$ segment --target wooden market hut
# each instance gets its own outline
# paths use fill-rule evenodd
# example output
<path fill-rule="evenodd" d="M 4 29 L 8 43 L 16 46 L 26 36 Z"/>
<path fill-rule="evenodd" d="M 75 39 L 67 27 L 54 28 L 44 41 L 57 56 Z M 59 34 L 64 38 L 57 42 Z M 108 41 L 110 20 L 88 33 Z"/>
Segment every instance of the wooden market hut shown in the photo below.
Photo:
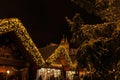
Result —
<path fill-rule="evenodd" d="M 72 48 L 69 48 L 69 44 L 67 40 L 67 37 L 66 40 L 63 36 L 63 38 L 60 43 L 60 44 L 51 43 L 51 44 L 44 46 L 46 47 L 39 48 L 39 52 L 40 51 L 42 56 L 44 59 L 46 63 L 41 67 L 43 68 L 58 69 L 60 69 L 62 74 L 61 76 L 65 76 L 63 77 L 66 78 L 66 71 L 76 71 L 77 64 L 76 55 L 77 50 Z M 38 75 L 39 77 L 39 73 L 38 71 Z"/>
<path fill-rule="evenodd" d="M 19 19 L 15 18 L 12 18 L 8 19 L 1 19 L 0 22 L 0 80 L 7 80 L 14 77 L 15 78 L 17 78 L 17 80 L 34 80 L 36 76 L 36 72 L 37 68 L 38 67 L 42 66 L 44 63 L 44 61 L 39 51 L 32 40 L 27 31 Z"/>
<path fill-rule="evenodd" d="M 45 61 L 46 63 L 41 67 L 48 67 L 59 68 L 63 68 L 63 66 L 65 70 L 75 70 L 76 66 L 77 66 L 77 63 L 75 67 L 74 65 L 74 69 L 73 66 L 73 65 L 76 61 L 76 54 L 77 50 L 72 48 L 69 48 L 69 44 L 67 40 L 67 38 L 66 40 L 63 36 L 63 38 L 60 42 L 60 44 L 50 43 L 51 44 L 44 46 L 46 47 L 39 48 L 39 50 L 41 53 L 41 54 Z"/>

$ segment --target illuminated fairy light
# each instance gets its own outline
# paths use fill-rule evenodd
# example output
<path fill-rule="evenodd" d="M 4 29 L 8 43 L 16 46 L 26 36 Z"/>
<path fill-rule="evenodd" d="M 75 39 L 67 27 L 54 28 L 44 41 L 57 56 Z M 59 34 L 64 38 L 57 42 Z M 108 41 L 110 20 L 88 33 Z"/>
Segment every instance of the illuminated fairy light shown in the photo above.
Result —
<path fill-rule="evenodd" d="M 26 50 L 27 52 L 28 50 L 28 54 L 29 52 L 32 57 L 34 62 L 37 62 L 35 63 L 39 66 L 43 66 L 41 65 L 45 64 L 45 62 L 42 56 L 41 55 L 41 54 L 38 49 L 35 45 L 30 36 L 29 35 L 29 34 L 19 19 L 15 18 L 12 18 L 8 19 L 0 19 L 0 34 L 2 34 L 14 31 L 16 35 L 20 40 L 22 43 L 22 44 Z"/>
<path fill-rule="evenodd" d="M 8 73 L 6 74 L 10 74 L 10 70 L 5 71 Z"/>
<path fill-rule="evenodd" d="M 45 59 L 44 61 L 43 57 L 36 46 L 35 45 L 30 36 L 29 35 L 29 34 L 19 19 L 15 18 L 9 18 L 11 19 L 6 19 L 0 20 L 0 34 L 2 34 L 14 31 L 16 35 L 20 40 L 22 43 L 22 44 L 26 50 L 27 51 L 29 52 L 32 57 L 33 61 L 36 62 L 37 65 L 39 66 L 43 66 L 45 63 Z M 71 59 L 67 50 L 64 46 L 60 46 L 54 51 L 56 52 L 52 54 L 46 61 L 46 62 L 51 64 L 51 63 L 57 59 L 60 55 L 62 53 L 64 56 L 68 66 L 72 68 L 77 66 L 72 66 L 74 65 L 71 60 Z"/>

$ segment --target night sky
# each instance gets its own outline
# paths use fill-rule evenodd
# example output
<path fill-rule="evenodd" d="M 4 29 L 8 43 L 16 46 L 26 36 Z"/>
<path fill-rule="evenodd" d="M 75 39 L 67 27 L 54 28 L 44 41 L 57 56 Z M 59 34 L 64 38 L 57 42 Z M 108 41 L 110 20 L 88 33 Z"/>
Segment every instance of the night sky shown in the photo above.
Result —
<path fill-rule="evenodd" d="M 62 38 L 63 34 L 66 34 L 69 28 L 69 27 L 66 23 L 65 16 L 71 17 L 75 14 L 75 10 L 73 6 L 71 4 L 70 0 L 37 0 L 2 0 L 0 3 L 0 17 L 1 19 L 6 18 L 11 18 L 15 17 L 20 19 L 23 24 L 26 28 L 34 42 L 38 47 L 42 47 L 46 45 L 47 45 L 52 42 L 55 43 L 59 43 L 60 39 Z"/>

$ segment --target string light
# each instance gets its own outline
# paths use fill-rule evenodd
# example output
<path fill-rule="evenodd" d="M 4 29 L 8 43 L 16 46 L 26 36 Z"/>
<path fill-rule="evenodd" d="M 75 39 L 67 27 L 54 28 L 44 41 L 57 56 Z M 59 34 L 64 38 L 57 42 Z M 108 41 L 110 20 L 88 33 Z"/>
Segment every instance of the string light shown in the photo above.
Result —
<path fill-rule="evenodd" d="M 19 19 L 15 18 L 11 18 L 9 19 L 2 19 L 0 23 L 0 34 L 2 34 L 14 31 L 15 33 L 22 43 L 22 44 L 28 53 L 30 53 L 30 56 L 31 54 L 33 58 L 33 62 L 34 60 L 38 66 L 42 66 L 46 63 L 45 62 L 41 54 L 38 49 L 35 45 L 28 33 L 27 31 Z M 46 62 L 51 64 L 53 61 L 57 59 L 57 57 L 59 57 L 61 53 L 63 54 L 67 63 L 68 66 L 72 68 L 73 66 L 73 64 L 70 57 L 69 56 L 68 52 L 64 46 L 60 46 L 54 51 L 56 52 L 52 54 L 46 61 Z"/>
<path fill-rule="evenodd" d="M 10 74 L 10 70 L 5 71 L 8 73 L 6 74 Z"/>

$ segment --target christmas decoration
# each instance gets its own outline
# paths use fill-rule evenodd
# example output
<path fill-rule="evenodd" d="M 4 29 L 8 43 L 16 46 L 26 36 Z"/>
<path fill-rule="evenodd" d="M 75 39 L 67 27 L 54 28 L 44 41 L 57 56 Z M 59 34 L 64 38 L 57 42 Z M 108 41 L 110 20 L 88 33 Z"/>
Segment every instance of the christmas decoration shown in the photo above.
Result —
<path fill-rule="evenodd" d="M 42 58 L 41 54 L 37 48 L 29 35 L 27 31 L 19 19 L 15 18 L 10 18 L 8 19 L 1 19 L 0 22 L 0 34 L 4 34 L 10 32 L 14 32 L 18 38 L 19 38 L 22 43 L 22 44 L 26 50 L 32 57 L 35 62 L 38 66 L 41 66 L 45 63 L 43 58 Z"/>
<path fill-rule="evenodd" d="M 119 79 L 119 67 L 118 69 L 120 58 L 120 54 L 119 56 L 120 50 L 120 11 L 120 1 L 118 0 L 70 0 L 74 3 L 81 9 L 82 9 L 88 13 L 96 16 L 100 18 L 101 22 L 101 23 L 88 24 L 83 18 L 84 16 L 81 17 L 81 13 L 77 13 L 72 19 L 69 19 L 67 16 L 66 19 L 67 21 L 71 27 L 72 36 L 71 39 L 71 44 L 74 48 L 78 49 L 77 56 L 78 63 L 78 67 L 81 69 L 86 68 L 92 73 L 93 73 L 92 78 L 92 80 L 109 80 L 114 79 L 112 80 Z M 92 20 L 91 18 L 90 20 Z"/>

